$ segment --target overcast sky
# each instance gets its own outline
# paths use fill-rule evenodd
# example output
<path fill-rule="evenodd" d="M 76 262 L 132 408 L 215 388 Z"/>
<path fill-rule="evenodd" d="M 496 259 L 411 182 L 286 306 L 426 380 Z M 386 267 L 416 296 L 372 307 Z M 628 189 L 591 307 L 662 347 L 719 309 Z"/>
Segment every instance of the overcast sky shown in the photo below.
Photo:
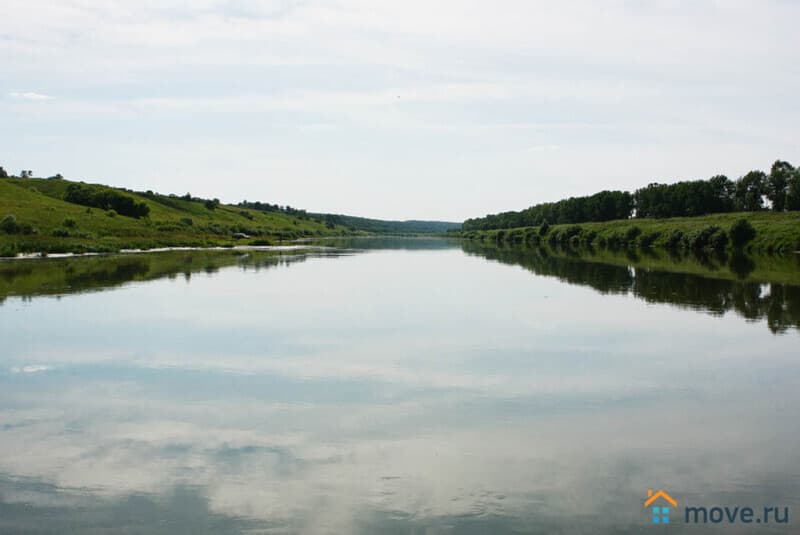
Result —
<path fill-rule="evenodd" d="M 419 218 L 456 220 L 610 188 L 634 188 L 655 180 L 703 178 L 722 172 L 734 178 L 754 168 L 767 169 L 777 157 L 800 164 L 800 1 L 676 1 L 564 2 L 439 0 L 225 1 L 3 0 L 0 34 L 0 165 L 15 173 L 30 167 L 38 177 L 52 174 L 134 188 L 217 197 L 225 201 L 262 200 L 314 210 L 396 219 Z"/>

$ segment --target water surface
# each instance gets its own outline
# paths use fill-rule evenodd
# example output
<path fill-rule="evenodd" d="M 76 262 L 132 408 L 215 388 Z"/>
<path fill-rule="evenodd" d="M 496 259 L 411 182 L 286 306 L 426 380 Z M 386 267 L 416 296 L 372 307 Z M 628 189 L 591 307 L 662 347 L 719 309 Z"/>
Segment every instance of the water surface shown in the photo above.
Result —
<path fill-rule="evenodd" d="M 771 266 L 723 258 L 701 268 L 686 260 L 593 257 L 556 251 L 501 249 L 441 240 L 326 241 L 327 248 L 277 252 L 182 252 L 0 263 L 0 533 L 638 533 L 652 528 L 642 502 L 647 488 L 664 488 L 685 503 L 800 506 L 800 281 L 793 258 Z M 794 526 L 759 526 L 759 531 L 789 533 L 798 528 Z M 695 532 L 675 519 L 672 532 Z"/>

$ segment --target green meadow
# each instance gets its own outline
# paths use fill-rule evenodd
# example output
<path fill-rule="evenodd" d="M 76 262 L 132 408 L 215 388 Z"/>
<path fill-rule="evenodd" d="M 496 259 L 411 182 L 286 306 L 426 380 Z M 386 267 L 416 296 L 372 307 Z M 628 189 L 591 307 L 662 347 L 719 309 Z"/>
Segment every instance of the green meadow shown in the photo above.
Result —
<path fill-rule="evenodd" d="M 305 215 L 293 215 L 277 211 L 269 212 L 222 204 L 214 204 L 173 196 L 139 193 L 98 186 L 131 198 L 136 203 L 143 203 L 150 209 L 145 217 L 129 217 L 110 209 L 67 202 L 64 198 L 70 185 L 76 183 L 62 179 L 10 178 L 0 180 L 0 254 L 7 256 L 28 252 L 58 253 L 63 252 L 107 252 L 130 248 L 152 248 L 172 246 L 230 246 L 237 244 L 268 245 L 305 237 L 339 235 L 353 233 L 351 229 Z"/>

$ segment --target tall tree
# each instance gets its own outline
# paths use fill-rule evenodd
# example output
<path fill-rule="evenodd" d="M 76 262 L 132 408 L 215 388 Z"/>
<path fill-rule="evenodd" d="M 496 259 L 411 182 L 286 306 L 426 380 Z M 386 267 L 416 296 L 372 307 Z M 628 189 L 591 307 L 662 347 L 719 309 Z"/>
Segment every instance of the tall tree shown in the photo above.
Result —
<path fill-rule="evenodd" d="M 764 204 L 763 199 L 765 193 L 766 175 L 761 171 L 751 171 L 739 179 L 736 184 L 735 197 L 736 209 L 742 211 L 757 211 L 762 209 Z"/>
<path fill-rule="evenodd" d="M 796 211 L 800 210 L 800 168 L 796 168 L 789 177 L 788 181 L 786 199 L 786 209 L 789 210 Z"/>
<path fill-rule="evenodd" d="M 778 160 L 772 166 L 770 174 L 767 179 L 767 198 L 771 201 L 773 211 L 784 211 L 786 204 L 786 198 L 789 179 L 794 172 L 793 166 L 787 162 Z"/>

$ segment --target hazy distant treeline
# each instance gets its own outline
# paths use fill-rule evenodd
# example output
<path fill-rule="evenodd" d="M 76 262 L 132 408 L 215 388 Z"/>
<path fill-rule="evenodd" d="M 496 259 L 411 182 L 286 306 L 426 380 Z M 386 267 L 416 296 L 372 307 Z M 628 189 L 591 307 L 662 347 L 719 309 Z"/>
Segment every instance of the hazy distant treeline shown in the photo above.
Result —
<path fill-rule="evenodd" d="M 769 208 L 775 211 L 800 210 L 800 168 L 795 168 L 787 162 L 778 160 L 774 163 L 769 174 L 759 171 L 752 171 L 736 180 L 731 180 L 722 174 L 706 180 L 684 181 L 671 184 L 652 183 L 631 193 L 626 191 L 603 191 L 590 196 L 574 197 L 555 202 L 538 204 L 521 211 L 512 211 L 466 220 L 463 225 L 463 230 L 486 230 L 532 226 L 538 226 L 546 222 L 551 224 L 578 223 L 619 219 L 652 217 L 657 218 L 690 216 L 739 211 L 757 211 Z"/>
<path fill-rule="evenodd" d="M 290 207 L 267 203 L 242 201 L 237 206 L 268 212 L 281 212 L 296 216 L 302 219 L 308 219 L 324 223 L 330 228 L 338 226 L 346 227 L 350 230 L 374 233 L 444 233 L 450 230 L 461 228 L 459 223 L 436 221 L 422 221 L 416 220 L 400 221 L 382 220 L 338 214 L 322 213 L 314 213 Z"/>

